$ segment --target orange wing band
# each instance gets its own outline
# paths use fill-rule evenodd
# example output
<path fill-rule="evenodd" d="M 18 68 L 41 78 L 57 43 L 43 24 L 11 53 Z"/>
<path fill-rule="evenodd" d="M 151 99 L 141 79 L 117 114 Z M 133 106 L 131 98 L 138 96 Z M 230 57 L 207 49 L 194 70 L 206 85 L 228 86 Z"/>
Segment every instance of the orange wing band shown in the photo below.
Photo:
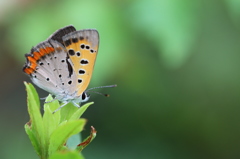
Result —
<path fill-rule="evenodd" d="M 53 47 L 47 47 L 39 49 L 39 52 L 33 52 L 30 54 L 28 54 L 26 55 L 27 63 L 23 69 L 23 70 L 25 73 L 30 75 L 31 74 L 35 71 L 38 64 L 37 65 L 37 61 L 41 59 L 42 57 L 55 51 Z M 30 66 L 29 64 L 30 62 Z"/>

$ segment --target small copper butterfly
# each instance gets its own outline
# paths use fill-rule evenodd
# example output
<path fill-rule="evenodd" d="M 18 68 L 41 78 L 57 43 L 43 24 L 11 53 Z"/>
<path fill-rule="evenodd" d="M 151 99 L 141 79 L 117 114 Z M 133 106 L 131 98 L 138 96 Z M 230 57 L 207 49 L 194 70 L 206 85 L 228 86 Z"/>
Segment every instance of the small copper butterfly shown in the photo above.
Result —
<path fill-rule="evenodd" d="M 85 91 L 89 84 L 92 75 L 95 62 L 98 51 L 99 43 L 99 34 L 97 30 L 93 29 L 76 30 L 72 25 L 64 27 L 58 30 L 54 33 L 45 41 L 32 48 L 30 53 L 25 55 L 26 59 L 26 62 L 22 70 L 28 75 L 29 75 L 34 84 L 50 93 L 56 97 L 54 98 L 64 103 L 55 111 L 58 110 L 70 102 L 74 104 L 74 106 L 79 107 L 79 103 L 87 101 L 90 98 L 86 91 Z M 115 87 L 113 86 L 102 86 L 105 87 Z"/>

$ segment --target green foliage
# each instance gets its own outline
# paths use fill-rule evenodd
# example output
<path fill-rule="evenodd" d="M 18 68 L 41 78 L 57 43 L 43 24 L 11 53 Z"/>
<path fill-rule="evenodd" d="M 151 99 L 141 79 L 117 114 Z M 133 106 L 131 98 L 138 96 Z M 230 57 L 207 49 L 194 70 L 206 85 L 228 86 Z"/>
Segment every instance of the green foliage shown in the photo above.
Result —
<path fill-rule="evenodd" d="M 25 83 L 27 94 L 28 110 L 30 117 L 30 121 L 25 124 L 25 130 L 37 154 L 43 159 L 48 159 L 46 158 L 54 159 L 56 158 L 61 159 L 70 158 L 77 159 L 81 159 L 83 158 L 79 153 L 93 140 L 96 135 L 96 131 L 93 127 L 90 136 L 85 139 L 84 142 L 78 144 L 75 150 L 70 150 L 66 145 L 67 140 L 72 136 L 82 131 L 86 123 L 86 119 L 79 119 L 86 110 L 93 102 L 88 103 L 76 110 L 76 109 L 73 105 L 66 106 L 62 109 L 53 114 L 53 111 L 57 109 L 60 106 L 58 101 L 53 99 L 51 95 L 46 98 L 46 102 L 49 102 L 44 104 L 44 114 L 42 115 L 40 111 L 40 104 L 38 95 L 35 89 L 32 84 Z"/>
<path fill-rule="evenodd" d="M 140 2 L 135 4 L 130 8 L 130 12 L 136 16 L 132 21 L 134 27 L 137 28 L 145 33 L 147 38 L 150 39 L 158 51 L 160 59 L 161 57 L 164 63 L 170 68 L 177 68 L 184 64 L 190 53 L 191 48 L 198 34 L 198 23 L 199 15 L 198 10 L 199 2 L 190 0 L 166 0 L 168 1 L 160 0 L 150 0 L 148 1 L 138 1 Z"/>
<path fill-rule="evenodd" d="M 240 6 L 240 1 L 238 0 L 225 0 L 226 6 L 228 10 L 227 10 L 230 14 L 231 17 L 233 21 L 237 26 L 238 28 L 240 25 L 240 19 L 239 21 L 240 13 L 240 8 L 239 10 Z"/>
<path fill-rule="evenodd" d="M 66 152 L 58 152 L 52 155 L 49 159 L 84 159 L 84 158 L 81 154 L 79 155 L 80 154 L 76 151 L 70 151 Z"/>

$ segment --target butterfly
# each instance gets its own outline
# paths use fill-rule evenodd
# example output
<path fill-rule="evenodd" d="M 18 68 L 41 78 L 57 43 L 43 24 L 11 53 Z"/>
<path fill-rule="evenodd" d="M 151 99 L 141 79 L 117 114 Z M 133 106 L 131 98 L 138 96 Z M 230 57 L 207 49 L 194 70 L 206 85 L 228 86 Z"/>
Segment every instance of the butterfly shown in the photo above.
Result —
<path fill-rule="evenodd" d="M 99 34 L 97 30 L 93 29 L 76 30 L 73 25 L 69 25 L 54 32 L 47 40 L 40 43 L 36 46 L 31 49 L 30 53 L 25 54 L 26 60 L 23 70 L 27 75 L 29 75 L 33 83 L 39 87 L 55 96 L 55 98 L 63 103 L 55 112 L 61 108 L 69 103 L 73 103 L 74 106 L 79 107 L 79 103 L 86 102 L 89 98 L 89 96 L 85 90 L 88 86 L 92 75 L 97 54 L 98 54 L 99 40 Z M 105 87 L 110 87 L 108 86 L 102 86 Z"/>

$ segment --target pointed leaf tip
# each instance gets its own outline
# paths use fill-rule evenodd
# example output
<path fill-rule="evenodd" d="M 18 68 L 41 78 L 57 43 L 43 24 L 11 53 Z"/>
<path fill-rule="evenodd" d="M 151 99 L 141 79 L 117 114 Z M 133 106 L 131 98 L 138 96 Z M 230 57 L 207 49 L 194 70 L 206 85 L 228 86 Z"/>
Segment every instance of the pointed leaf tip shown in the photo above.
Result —
<path fill-rule="evenodd" d="M 96 136 L 97 131 L 95 129 L 92 125 L 91 127 L 91 132 L 89 136 L 81 143 L 78 145 L 76 150 L 78 150 L 80 152 L 87 146 L 91 143 Z"/>
<path fill-rule="evenodd" d="M 72 120 L 79 119 L 82 115 L 87 109 L 90 105 L 94 104 L 94 102 L 91 102 L 87 103 L 82 106 L 78 109 L 77 108 L 77 112 L 76 110 L 69 119 L 70 120 Z"/>

